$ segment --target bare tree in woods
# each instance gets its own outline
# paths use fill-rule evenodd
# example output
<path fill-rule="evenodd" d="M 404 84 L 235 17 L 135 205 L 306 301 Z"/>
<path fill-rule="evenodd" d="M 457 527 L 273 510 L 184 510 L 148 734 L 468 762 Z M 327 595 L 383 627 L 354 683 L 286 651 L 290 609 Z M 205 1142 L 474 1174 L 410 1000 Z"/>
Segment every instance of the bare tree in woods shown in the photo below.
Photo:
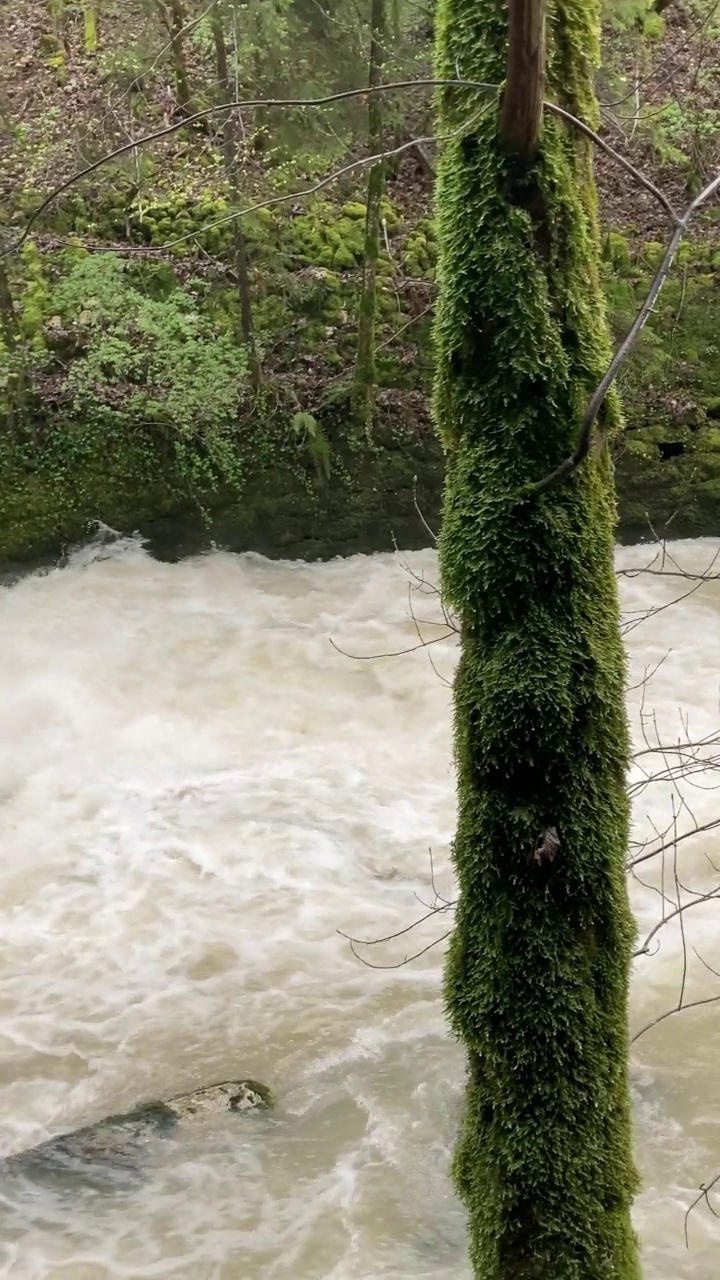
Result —
<path fill-rule="evenodd" d="M 254 335 L 251 294 L 248 266 L 247 246 L 239 217 L 233 219 L 233 259 L 238 295 L 241 342 L 247 346 L 252 384 L 256 389 L 261 383 L 261 369 Z M 235 112 L 230 109 L 226 113 L 223 125 L 223 154 L 225 173 L 231 188 L 232 203 L 237 210 L 240 206 L 240 172 L 238 154 L 238 135 Z M 211 21 L 216 60 L 218 83 L 222 102 L 232 104 L 234 97 L 234 87 L 230 77 L 227 51 L 219 0 L 215 0 L 211 13 Z"/>
<path fill-rule="evenodd" d="M 359 309 L 354 391 L 354 405 L 356 417 L 370 431 L 376 384 L 375 351 L 375 333 L 377 302 L 377 266 L 380 249 L 381 205 L 385 184 L 385 160 L 381 157 L 369 170 L 366 198 L 367 202 L 363 278 Z M 386 0 L 371 0 L 369 77 L 368 82 L 371 90 L 381 84 L 387 41 Z M 378 156 L 382 153 L 383 112 L 381 94 L 371 93 L 368 99 L 368 139 L 370 154 Z"/>
<path fill-rule="evenodd" d="M 542 0 L 440 0 L 436 26 L 438 76 L 504 84 L 499 110 L 468 88 L 448 85 L 440 94 L 441 122 L 458 135 L 442 149 L 439 170 L 440 293 L 435 326 L 435 417 L 448 454 L 444 517 L 439 546 L 443 596 L 460 621 L 461 654 L 454 687 L 459 816 L 454 849 L 459 895 L 446 968 L 445 993 L 451 1027 L 468 1049 L 466 1108 L 454 1161 L 454 1182 L 467 1209 L 471 1263 L 479 1280 L 635 1280 L 641 1274 L 629 1210 L 638 1182 L 632 1160 L 628 1070 L 627 994 L 634 933 L 625 880 L 628 823 L 625 667 L 613 565 L 614 491 L 605 438 L 619 427 L 619 405 L 612 391 L 602 401 L 597 450 L 558 483 L 543 484 L 577 448 L 585 405 L 610 361 L 611 347 L 599 277 L 599 239 L 589 143 L 569 122 L 543 112 L 544 94 L 592 128 L 599 122 L 592 77 L 599 50 L 599 5 L 593 0 L 559 3 L 549 29 Z"/>
<path fill-rule="evenodd" d="M 181 115 L 188 116 L 192 110 L 192 98 L 185 49 L 185 33 L 187 21 L 183 0 L 155 0 L 156 8 L 170 39 L 170 52 L 174 76 L 178 111 Z"/>

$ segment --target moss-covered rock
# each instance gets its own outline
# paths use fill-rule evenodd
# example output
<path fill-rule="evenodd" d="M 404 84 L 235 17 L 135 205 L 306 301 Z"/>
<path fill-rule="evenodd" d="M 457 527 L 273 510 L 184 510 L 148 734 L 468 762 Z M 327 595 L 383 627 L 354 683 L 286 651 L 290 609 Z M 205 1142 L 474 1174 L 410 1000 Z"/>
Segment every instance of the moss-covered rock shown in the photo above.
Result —
<path fill-rule="evenodd" d="M 323 411 L 320 426 L 330 452 L 329 465 L 319 465 L 313 441 L 293 431 L 290 413 L 244 425 L 238 433 L 238 452 L 246 459 L 241 487 L 209 481 L 202 452 L 198 452 L 196 468 L 186 451 L 180 467 L 172 438 L 168 431 L 60 421 L 33 444 L 5 436 L 0 442 L 0 569 L 10 572 L 27 561 L 57 554 L 64 546 L 84 540 L 98 521 L 122 533 L 142 532 L 158 555 L 173 557 L 215 544 L 237 551 L 254 550 L 272 556 L 320 559 L 336 555 L 392 549 L 394 537 L 405 548 L 427 545 L 427 533 L 415 507 L 414 490 L 428 519 L 439 511 L 443 469 L 441 450 L 430 434 L 423 400 L 411 394 L 385 407 L 372 450 L 354 440 L 343 396 Z"/>
<path fill-rule="evenodd" d="M 225 1114 L 229 1116 L 252 1111 L 267 1111 L 276 1105 L 272 1092 L 266 1085 L 250 1079 L 242 1079 L 200 1088 L 168 1099 L 141 1104 L 126 1113 L 111 1116 L 95 1124 L 54 1137 L 30 1149 L 5 1159 L 1 1165 L 4 1174 L 57 1183 L 63 1188 L 78 1183 L 104 1186 L 141 1178 L 149 1144 L 153 1138 L 166 1136 L 212 1115 Z"/>

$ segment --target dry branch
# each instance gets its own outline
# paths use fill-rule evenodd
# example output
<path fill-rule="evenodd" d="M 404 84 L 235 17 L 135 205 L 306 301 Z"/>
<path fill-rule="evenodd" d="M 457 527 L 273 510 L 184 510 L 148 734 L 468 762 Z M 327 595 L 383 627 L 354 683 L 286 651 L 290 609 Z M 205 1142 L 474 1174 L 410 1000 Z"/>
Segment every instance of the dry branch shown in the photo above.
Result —
<path fill-rule="evenodd" d="M 203 122 L 213 115 L 233 110 L 276 109 L 303 107 L 321 107 L 370 94 L 425 87 L 430 88 L 455 87 L 475 89 L 483 93 L 495 93 L 499 86 L 460 78 L 453 79 L 419 78 L 370 87 L 365 86 L 318 97 L 275 99 L 235 99 L 229 103 L 212 105 L 133 140 L 105 154 L 72 175 L 52 190 L 29 217 L 18 239 L 2 251 L 2 257 L 21 248 L 41 214 L 64 192 L 108 163 L 147 144 L 169 136 L 191 124 Z M 606 143 L 595 131 L 555 103 L 545 101 L 543 109 L 561 118 L 578 130 L 635 178 L 663 207 L 672 221 L 678 223 L 678 218 L 664 194 L 624 156 Z M 383 154 L 397 154 L 435 140 L 431 138 L 419 138 L 402 145 L 397 151 Z M 301 191 L 287 195 L 286 199 L 298 199 L 309 192 Z M 349 170 L 345 168 L 337 172 L 336 177 Z M 244 211 L 239 211 L 233 216 L 242 217 Z M 365 164 L 372 163 L 376 160 L 367 158 Z M 178 240 L 160 248 L 168 248 Z M 262 203 L 252 208 L 266 207 Z M 204 228 L 194 234 L 202 234 Z"/>
<path fill-rule="evenodd" d="M 589 453 L 592 437 L 593 427 L 606 396 L 619 371 L 631 352 L 654 307 L 656 301 L 672 267 L 677 251 L 693 216 L 720 188 L 720 174 L 700 192 L 677 221 L 662 261 L 654 277 L 644 301 L 628 333 L 616 352 L 606 371 L 590 399 L 583 419 L 579 441 L 574 452 L 570 455 L 553 471 L 532 487 L 531 493 L 539 494 L 553 488 L 580 466 Z"/>

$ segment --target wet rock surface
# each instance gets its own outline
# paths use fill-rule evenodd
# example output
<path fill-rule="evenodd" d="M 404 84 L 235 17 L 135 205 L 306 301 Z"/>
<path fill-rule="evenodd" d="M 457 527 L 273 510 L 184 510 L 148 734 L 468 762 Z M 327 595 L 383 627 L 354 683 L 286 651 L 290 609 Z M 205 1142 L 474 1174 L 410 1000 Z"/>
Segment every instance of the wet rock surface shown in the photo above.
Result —
<path fill-rule="evenodd" d="M 211 1116 L 270 1110 L 274 1104 L 271 1091 L 261 1083 L 247 1079 L 219 1083 L 175 1096 L 168 1100 L 142 1104 L 127 1113 L 111 1116 L 97 1123 L 51 1138 L 37 1146 L 0 1160 L 0 1183 L 9 1177 L 21 1177 L 60 1185 L 77 1182 L 105 1187 L 119 1186 L 142 1180 L 144 1167 L 154 1140 L 172 1135 Z"/>

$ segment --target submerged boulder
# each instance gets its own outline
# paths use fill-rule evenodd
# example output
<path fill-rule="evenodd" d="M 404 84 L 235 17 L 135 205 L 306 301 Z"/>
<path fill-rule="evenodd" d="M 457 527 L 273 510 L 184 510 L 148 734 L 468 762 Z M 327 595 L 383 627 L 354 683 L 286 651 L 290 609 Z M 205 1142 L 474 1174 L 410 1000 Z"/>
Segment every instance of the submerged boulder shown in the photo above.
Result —
<path fill-rule="evenodd" d="M 15 1175 L 65 1182 L 78 1179 L 87 1184 L 117 1185 L 141 1178 L 150 1140 L 178 1132 L 194 1121 L 216 1114 L 269 1110 L 274 1104 L 273 1094 L 264 1084 L 248 1079 L 220 1083 L 177 1095 L 167 1100 L 141 1104 L 124 1114 L 113 1115 L 97 1123 L 49 1139 L 36 1146 L 0 1161 L 0 1176 Z"/>

